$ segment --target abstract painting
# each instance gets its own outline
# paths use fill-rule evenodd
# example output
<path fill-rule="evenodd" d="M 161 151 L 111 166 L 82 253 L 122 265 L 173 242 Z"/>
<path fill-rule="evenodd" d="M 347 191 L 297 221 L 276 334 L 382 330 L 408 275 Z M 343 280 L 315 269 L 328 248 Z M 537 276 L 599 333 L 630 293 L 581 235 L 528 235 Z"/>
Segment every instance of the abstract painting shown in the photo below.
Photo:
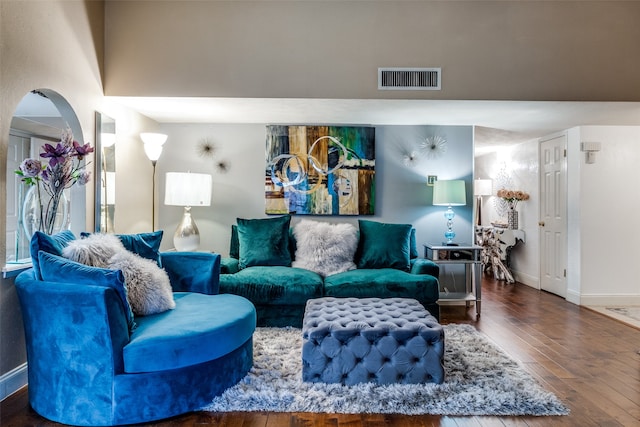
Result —
<path fill-rule="evenodd" d="M 268 125 L 266 131 L 265 209 L 266 214 L 341 215 L 373 215 L 375 206 L 375 127 L 280 125 Z"/>

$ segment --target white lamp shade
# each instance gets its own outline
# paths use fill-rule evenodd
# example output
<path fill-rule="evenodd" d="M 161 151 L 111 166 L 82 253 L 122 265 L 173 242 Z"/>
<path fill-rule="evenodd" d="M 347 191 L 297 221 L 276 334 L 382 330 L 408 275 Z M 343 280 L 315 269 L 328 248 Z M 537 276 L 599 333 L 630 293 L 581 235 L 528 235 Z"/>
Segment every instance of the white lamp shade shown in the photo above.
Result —
<path fill-rule="evenodd" d="M 479 196 L 485 196 L 492 195 L 492 180 L 488 179 L 475 179 L 474 182 L 474 195 Z"/>
<path fill-rule="evenodd" d="M 212 177 L 210 174 L 188 173 L 170 172 L 166 174 L 165 205 L 186 206 L 210 206 L 211 202 L 212 182 Z"/>
<path fill-rule="evenodd" d="M 103 148 L 107 148 L 113 146 L 116 142 L 116 137 L 115 133 L 101 133 L 101 143 Z"/>
<path fill-rule="evenodd" d="M 465 182 L 462 180 L 439 180 L 434 182 L 433 199 L 433 205 L 442 206 L 461 206 L 466 205 L 466 199 Z"/>
<path fill-rule="evenodd" d="M 142 141 L 146 144 L 158 145 L 162 146 L 166 141 L 168 137 L 166 134 L 156 133 L 145 132 L 140 134 Z"/>
<path fill-rule="evenodd" d="M 140 136 L 144 144 L 144 149 L 147 156 L 151 161 L 157 161 L 162 153 L 162 145 L 167 141 L 167 135 L 158 133 L 141 133 Z"/>

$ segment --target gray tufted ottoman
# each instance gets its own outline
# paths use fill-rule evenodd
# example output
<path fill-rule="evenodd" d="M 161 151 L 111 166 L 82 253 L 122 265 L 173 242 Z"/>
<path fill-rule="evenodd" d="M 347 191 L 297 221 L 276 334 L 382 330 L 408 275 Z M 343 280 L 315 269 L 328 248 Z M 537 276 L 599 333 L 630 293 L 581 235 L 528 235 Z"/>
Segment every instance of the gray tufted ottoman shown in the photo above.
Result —
<path fill-rule="evenodd" d="M 384 384 L 398 383 L 407 384 L 432 382 L 441 384 L 444 380 L 443 358 L 444 354 L 444 330 L 436 320 L 417 300 L 402 298 L 381 299 L 377 298 L 337 298 L 327 297 L 308 300 L 303 321 L 302 375 L 303 381 L 333 383 L 349 385 L 365 382 Z"/>

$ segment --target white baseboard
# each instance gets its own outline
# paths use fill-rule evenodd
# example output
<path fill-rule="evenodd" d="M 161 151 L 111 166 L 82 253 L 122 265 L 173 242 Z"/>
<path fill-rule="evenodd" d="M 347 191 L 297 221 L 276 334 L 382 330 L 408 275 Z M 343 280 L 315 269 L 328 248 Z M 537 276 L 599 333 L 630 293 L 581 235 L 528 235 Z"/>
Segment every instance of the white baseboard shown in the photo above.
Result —
<path fill-rule="evenodd" d="M 532 276 L 528 274 L 516 271 L 512 271 L 513 276 L 516 281 L 536 289 L 540 289 L 539 278 L 535 276 Z"/>
<path fill-rule="evenodd" d="M 577 305 L 581 305 L 581 295 L 577 292 L 574 290 L 567 290 L 566 300 L 572 303 Z"/>
<path fill-rule="evenodd" d="M 27 368 L 27 364 L 25 363 L 8 372 L 0 376 L 0 401 L 4 399 L 19 390 L 26 385 L 28 381 Z"/>
<path fill-rule="evenodd" d="M 613 295 L 601 294 L 580 294 L 580 305 L 591 306 L 620 306 L 624 307 L 629 306 L 640 306 L 640 295 L 636 294 L 617 294 Z"/>

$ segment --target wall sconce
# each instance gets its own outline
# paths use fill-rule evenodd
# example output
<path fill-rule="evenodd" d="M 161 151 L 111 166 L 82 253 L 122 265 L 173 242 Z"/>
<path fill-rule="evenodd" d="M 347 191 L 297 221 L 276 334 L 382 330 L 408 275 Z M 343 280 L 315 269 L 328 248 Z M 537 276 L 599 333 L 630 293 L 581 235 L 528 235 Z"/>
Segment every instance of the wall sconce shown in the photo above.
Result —
<path fill-rule="evenodd" d="M 451 206 L 462 206 L 466 205 L 466 195 L 465 182 L 462 180 L 439 180 L 434 182 L 433 201 L 433 205 L 438 206 L 448 206 L 448 208 L 444 215 L 447 220 L 447 231 L 443 234 L 447 240 L 444 245 L 452 246 L 456 246 L 457 244 L 453 242 L 456 234 L 452 229 L 454 214 Z"/>
<path fill-rule="evenodd" d="M 476 225 L 481 226 L 482 224 L 481 213 L 482 209 L 482 196 L 488 196 L 492 195 L 492 180 L 488 179 L 475 179 L 474 182 L 474 194 L 477 199 L 477 204 Z"/>
<path fill-rule="evenodd" d="M 153 167 L 152 190 L 152 231 L 155 231 L 155 186 L 156 164 L 162 152 L 163 146 L 167 139 L 167 135 L 158 133 L 141 133 L 140 136 L 144 144 L 144 149 L 145 153 L 151 162 Z"/>
<path fill-rule="evenodd" d="M 596 159 L 596 153 L 601 150 L 601 142 L 581 142 L 581 151 L 586 153 L 586 163 L 591 164 L 595 163 Z"/>
<path fill-rule="evenodd" d="M 210 174 L 168 172 L 166 176 L 165 199 L 165 205 L 184 206 L 184 213 L 182 219 L 175 232 L 173 240 L 176 251 L 194 251 L 199 247 L 200 241 L 200 236 L 199 231 L 191 215 L 190 211 L 192 206 L 210 206 L 211 202 L 212 178 Z"/>

